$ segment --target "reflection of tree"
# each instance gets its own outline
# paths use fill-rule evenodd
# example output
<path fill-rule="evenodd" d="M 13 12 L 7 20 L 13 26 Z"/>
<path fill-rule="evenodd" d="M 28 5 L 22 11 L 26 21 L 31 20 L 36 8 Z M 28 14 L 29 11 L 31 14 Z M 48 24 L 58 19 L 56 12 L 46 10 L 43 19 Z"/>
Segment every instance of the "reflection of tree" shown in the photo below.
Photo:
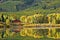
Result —
<path fill-rule="evenodd" d="M 40 33 L 40 35 L 45 36 L 49 35 L 48 34 L 48 29 L 40 29 L 36 31 Z"/>

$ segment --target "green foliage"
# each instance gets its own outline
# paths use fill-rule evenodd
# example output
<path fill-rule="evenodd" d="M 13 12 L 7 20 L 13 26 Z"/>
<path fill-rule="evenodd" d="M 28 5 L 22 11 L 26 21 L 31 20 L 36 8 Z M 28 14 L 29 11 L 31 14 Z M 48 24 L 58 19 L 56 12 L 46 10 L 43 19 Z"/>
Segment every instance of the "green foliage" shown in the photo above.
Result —
<path fill-rule="evenodd" d="M 1 3 L 0 4 L 0 8 L 2 8 L 2 11 L 14 12 L 17 11 L 16 4 L 17 5 L 19 5 L 18 9 L 20 9 L 18 11 L 28 11 L 28 9 L 32 14 L 33 12 L 33 11 L 44 13 L 59 12 L 60 12 L 59 10 L 60 8 L 60 0 L 46 0 L 48 1 L 42 0 L 6 0 Z M 23 12 L 23 14 L 24 14 L 24 13 Z M 32 11 L 32 12 L 31 12 L 31 11 Z"/>

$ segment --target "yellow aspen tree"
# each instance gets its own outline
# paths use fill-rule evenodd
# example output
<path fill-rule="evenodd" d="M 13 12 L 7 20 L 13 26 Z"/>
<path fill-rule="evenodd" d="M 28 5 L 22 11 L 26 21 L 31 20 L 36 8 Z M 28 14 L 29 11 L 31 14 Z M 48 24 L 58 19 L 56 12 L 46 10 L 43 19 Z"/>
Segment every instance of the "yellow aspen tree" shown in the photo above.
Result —
<path fill-rule="evenodd" d="M 28 17 L 24 16 L 22 16 L 21 15 L 20 20 L 22 23 L 27 23 L 27 19 L 26 18 Z"/>
<path fill-rule="evenodd" d="M 28 16 L 27 19 L 27 23 L 31 23 L 29 24 L 33 23 L 33 17 L 32 16 Z"/>

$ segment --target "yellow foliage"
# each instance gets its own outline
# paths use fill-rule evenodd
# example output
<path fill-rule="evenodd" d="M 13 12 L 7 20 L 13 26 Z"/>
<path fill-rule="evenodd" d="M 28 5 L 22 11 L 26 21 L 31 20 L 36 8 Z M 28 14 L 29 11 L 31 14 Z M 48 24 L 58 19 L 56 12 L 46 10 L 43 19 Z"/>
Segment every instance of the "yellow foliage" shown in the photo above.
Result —
<path fill-rule="evenodd" d="M 10 29 L 6 29 L 6 34 L 9 35 L 10 35 Z"/>
<path fill-rule="evenodd" d="M 28 29 L 22 29 L 20 33 L 21 36 L 26 36 L 27 30 Z"/>
<path fill-rule="evenodd" d="M 25 33 L 29 36 L 33 36 L 33 29 L 27 29 L 27 33 Z"/>
<path fill-rule="evenodd" d="M 7 15 L 4 15 L 4 19 L 6 19 Z"/>
<path fill-rule="evenodd" d="M 20 33 L 21 36 L 33 36 L 33 30 L 31 29 L 23 29 Z"/>
<path fill-rule="evenodd" d="M 6 25 L 10 25 L 10 20 L 8 19 L 6 19 Z"/>
<path fill-rule="evenodd" d="M 27 23 L 33 23 L 33 17 L 32 16 L 28 16 L 27 19 Z"/>
<path fill-rule="evenodd" d="M 41 14 L 34 14 L 35 17 L 42 16 L 44 15 Z"/>
<path fill-rule="evenodd" d="M 40 35 L 39 35 L 35 33 L 33 36 L 35 38 L 41 38 Z"/>
<path fill-rule="evenodd" d="M 56 15 L 56 20 L 59 20 L 60 18 L 60 14 L 56 14 L 57 16 Z"/>
<path fill-rule="evenodd" d="M 26 16 L 21 16 L 20 19 L 21 22 L 26 23 L 27 21 Z"/>
<path fill-rule="evenodd" d="M 14 36 L 15 34 L 15 32 L 13 32 L 9 34 L 11 35 L 9 36 Z"/>
<path fill-rule="evenodd" d="M 7 37 L 7 34 L 4 34 L 4 37 Z"/>
<path fill-rule="evenodd" d="M 10 21 L 11 20 L 15 20 L 15 19 L 13 16 L 9 16 Z"/>

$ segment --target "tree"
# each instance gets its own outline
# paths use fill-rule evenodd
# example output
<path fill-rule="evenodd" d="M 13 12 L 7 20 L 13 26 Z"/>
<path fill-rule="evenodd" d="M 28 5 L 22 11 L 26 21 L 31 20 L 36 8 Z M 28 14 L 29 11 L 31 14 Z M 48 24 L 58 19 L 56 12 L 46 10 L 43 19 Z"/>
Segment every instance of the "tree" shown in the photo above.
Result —
<path fill-rule="evenodd" d="M 20 9 L 19 10 L 19 5 L 16 5 L 16 10 L 19 11 Z"/>
<path fill-rule="evenodd" d="M 54 6 L 54 9 L 56 9 L 56 6 Z"/>

